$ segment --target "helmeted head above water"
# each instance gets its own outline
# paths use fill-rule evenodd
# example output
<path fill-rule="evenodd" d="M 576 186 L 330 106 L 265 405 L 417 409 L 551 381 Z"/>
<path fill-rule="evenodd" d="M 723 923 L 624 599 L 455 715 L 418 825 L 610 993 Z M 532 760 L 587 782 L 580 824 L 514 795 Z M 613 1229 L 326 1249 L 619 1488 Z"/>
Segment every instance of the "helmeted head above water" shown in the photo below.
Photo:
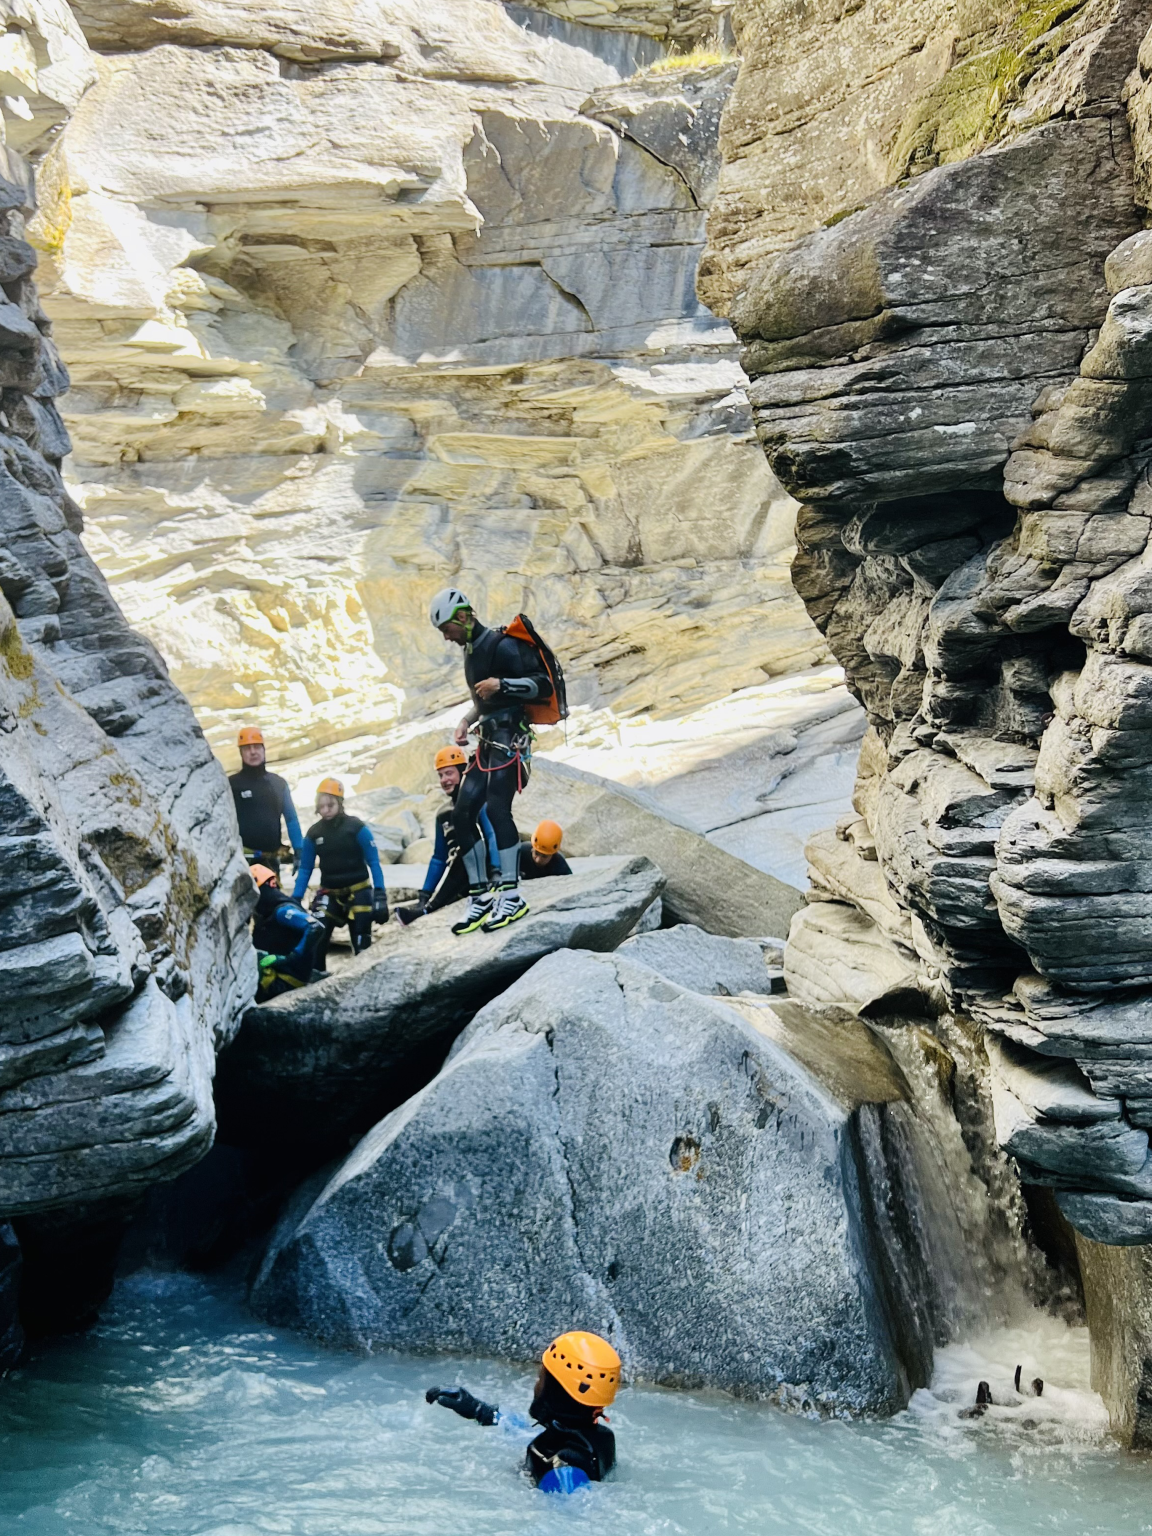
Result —
<path fill-rule="evenodd" d="M 544 1352 L 542 1363 L 545 1369 L 577 1403 L 590 1407 L 606 1408 L 614 1401 L 619 1386 L 621 1365 L 620 1357 L 608 1341 L 593 1333 L 572 1331 L 557 1338 Z"/>

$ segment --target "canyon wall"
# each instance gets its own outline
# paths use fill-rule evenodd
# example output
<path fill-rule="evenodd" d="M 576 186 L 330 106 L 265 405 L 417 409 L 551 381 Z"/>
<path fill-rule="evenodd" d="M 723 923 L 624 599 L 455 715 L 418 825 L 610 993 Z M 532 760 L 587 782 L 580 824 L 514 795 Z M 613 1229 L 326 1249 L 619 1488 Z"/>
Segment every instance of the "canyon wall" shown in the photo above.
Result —
<path fill-rule="evenodd" d="M 258 718 L 284 757 L 379 732 L 459 699 L 458 663 L 426 622 L 428 596 L 451 581 L 497 621 L 526 608 L 563 653 L 575 704 L 678 715 L 741 688 L 828 658 L 789 581 L 794 509 L 757 450 L 733 333 L 695 298 L 694 281 L 718 167 L 716 130 L 735 64 L 631 73 L 659 55 L 693 6 L 620 8 L 604 26 L 491 0 L 270 6 L 190 0 L 159 10 L 127 0 L 87 0 L 75 8 L 95 48 L 98 78 L 40 165 L 35 221 L 45 305 L 74 384 L 63 408 L 75 449 L 69 467 L 91 550 L 130 619 L 163 653 L 214 747 L 229 753 L 237 724 Z"/>
<path fill-rule="evenodd" d="M 32 1312 L 57 1322 L 81 1316 L 107 1276 L 85 1269 L 84 1233 L 106 1233 L 152 1182 L 175 1177 L 210 1146 L 214 1125 L 211 1085 L 215 1047 L 231 1037 L 255 982 L 245 920 L 252 900 L 224 775 L 155 649 L 128 626 L 81 541 L 82 520 L 60 477 L 69 444 L 55 401 L 69 384 L 33 281 L 37 254 L 25 237 L 34 197 L 25 154 L 41 150 L 97 74 L 81 34 L 64 4 L 5 6 L 8 29 L 2 40 L 5 142 L 0 157 L 0 959 L 0 1220 L 14 1219 L 28 1265 Z M 53 1261 L 62 1244 L 72 1249 L 66 1266 Z"/>
<path fill-rule="evenodd" d="M 700 290 L 741 336 L 758 435 L 776 475 L 801 503 L 794 581 L 870 716 L 851 815 L 810 844 L 810 904 L 793 922 L 785 964 L 790 990 L 800 1001 L 983 1036 L 998 1137 L 1028 1186 L 1047 1186 L 1079 1236 L 1099 1384 L 1126 1439 L 1148 1439 L 1140 1384 L 1152 1360 L 1146 1266 L 1118 1271 L 1108 1252 L 1152 1241 L 1152 834 L 1146 786 L 1152 760 L 1152 645 L 1148 642 L 1152 233 L 1143 232 L 1150 189 L 1148 9 L 1125 0 L 1094 0 L 1040 11 L 1013 5 L 806 7 L 749 0 L 734 15 L 744 63 L 723 123 L 723 169 Z"/>

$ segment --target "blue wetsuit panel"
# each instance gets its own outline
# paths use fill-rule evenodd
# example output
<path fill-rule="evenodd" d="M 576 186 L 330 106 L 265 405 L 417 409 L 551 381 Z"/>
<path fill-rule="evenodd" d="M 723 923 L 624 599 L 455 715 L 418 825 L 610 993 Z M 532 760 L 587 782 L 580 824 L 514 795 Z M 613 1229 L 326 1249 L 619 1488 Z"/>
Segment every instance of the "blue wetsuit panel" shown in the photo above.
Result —
<path fill-rule="evenodd" d="M 550 1469 L 540 1481 L 538 1486 L 541 1491 L 553 1494 L 570 1494 L 585 1486 L 590 1486 L 591 1480 L 583 1470 L 569 1465 L 562 1465 Z"/>

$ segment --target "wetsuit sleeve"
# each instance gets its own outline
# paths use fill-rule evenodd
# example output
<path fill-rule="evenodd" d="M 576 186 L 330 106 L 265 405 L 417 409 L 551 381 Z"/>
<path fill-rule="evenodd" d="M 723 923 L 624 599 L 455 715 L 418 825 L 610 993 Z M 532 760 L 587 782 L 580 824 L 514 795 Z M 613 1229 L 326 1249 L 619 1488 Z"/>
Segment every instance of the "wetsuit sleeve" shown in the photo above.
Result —
<path fill-rule="evenodd" d="M 556 876 L 571 875 L 572 871 L 570 866 L 562 854 L 556 853 L 551 860 L 548 871 L 549 875 Z"/>
<path fill-rule="evenodd" d="M 367 826 L 362 826 L 356 836 L 356 842 L 366 862 L 375 888 L 383 889 L 385 884 L 376 844 L 371 829 Z"/>
<path fill-rule="evenodd" d="M 300 855 L 303 837 L 289 786 L 285 782 L 282 813 L 290 844 L 295 854 Z"/>
<path fill-rule="evenodd" d="M 310 837 L 305 836 L 302 841 L 300 853 L 300 865 L 293 893 L 293 899 L 298 901 L 302 899 L 305 892 L 315 864 L 316 856 L 316 845 Z"/>
<path fill-rule="evenodd" d="M 505 637 L 497 647 L 495 658 L 500 684 L 500 698 L 528 701 L 548 698 L 553 690 L 536 650 L 511 637 Z"/>
<path fill-rule="evenodd" d="M 481 806 L 478 818 L 478 825 L 484 838 L 487 850 L 487 861 L 490 868 L 499 870 L 500 866 L 500 856 L 495 833 L 488 816 L 486 806 Z"/>
<path fill-rule="evenodd" d="M 431 896 L 443 875 L 447 866 L 448 856 L 447 844 L 443 826 L 438 817 L 436 824 L 434 847 L 422 893 L 427 896 Z M 486 816 L 482 810 L 481 817 Z"/>

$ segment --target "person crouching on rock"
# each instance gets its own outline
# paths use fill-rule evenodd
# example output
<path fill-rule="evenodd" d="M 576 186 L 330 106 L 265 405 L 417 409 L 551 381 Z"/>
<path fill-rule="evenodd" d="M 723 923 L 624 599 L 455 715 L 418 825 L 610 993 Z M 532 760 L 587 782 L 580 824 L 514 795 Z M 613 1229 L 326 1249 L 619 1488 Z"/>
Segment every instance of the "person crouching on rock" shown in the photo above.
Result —
<path fill-rule="evenodd" d="M 560 851 L 563 833 L 559 824 L 551 820 L 544 820 L 538 824 L 530 843 L 520 845 L 520 875 L 522 880 L 572 875 L 571 868 Z"/>
<path fill-rule="evenodd" d="M 257 1001 L 264 1002 L 285 992 L 303 987 L 312 979 L 318 949 L 325 937 L 323 923 L 305 912 L 295 900 L 279 889 L 278 877 L 271 868 L 256 863 L 250 868 L 259 892 L 251 936 L 258 955 L 259 975 Z"/>
<path fill-rule="evenodd" d="M 441 788 L 448 797 L 450 803 L 437 814 L 434 847 L 425 882 L 417 903 L 395 909 L 398 919 L 404 925 L 462 899 L 469 894 L 469 884 L 455 830 L 455 807 L 467 759 L 465 751 L 458 745 L 443 746 L 436 754 L 434 764 Z M 477 821 L 482 834 L 491 879 L 499 880 L 499 857 L 494 833 L 485 808 L 481 807 Z"/>
<path fill-rule="evenodd" d="M 529 777 L 532 734 L 526 712 L 534 702 L 551 698 L 556 690 L 538 647 L 502 629 L 489 629 L 480 622 L 465 595 L 450 587 L 433 597 L 429 618 L 445 639 L 465 649 L 464 676 L 474 704 L 456 728 L 456 745 L 466 747 L 471 726 L 479 725 L 479 748 L 465 775 L 456 800 L 454 824 L 469 885 L 469 904 L 462 919 L 452 927 L 457 934 L 500 929 L 525 916 L 529 909 L 519 892 L 519 836 L 512 813 L 513 796 L 524 787 Z M 495 833 L 501 868 L 498 891 L 489 890 L 483 841 L 478 824 L 479 811 L 484 805 Z"/>
<path fill-rule="evenodd" d="M 526 1450 L 526 1468 L 537 1485 L 545 1492 L 569 1493 L 593 1481 L 602 1481 L 615 1466 L 615 1440 L 603 1412 L 615 1399 L 619 1385 L 621 1363 L 617 1352 L 605 1339 L 593 1333 L 574 1331 L 560 1336 L 545 1350 L 528 1415 L 543 1428 Z M 497 1406 L 485 1404 L 461 1387 L 446 1389 L 431 1387 L 425 1392 L 426 1402 L 437 1403 L 485 1426 L 502 1423 L 514 1428 L 528 1427 L 521 1415 L 503 1414 Z"/>
<path fill-rule="evenodd" d="M 335 778 L 325 778 L 318 787 L 316 803 L 317 820 L 304 837 L 293 899 L 302 900 L 318 857 L 320 866 L 321 887 L 310 908 L 323 925 L 324 935 L 316 960 L 317 967 L 324 968 L 331 936 L 336 927 L 347 925 L 354 954 L 370 947 L 372 923 L 386 923 L 388 915 L 387 893 L 373 833 L 361 820 L 344 812 L 344 785 Z"/>

